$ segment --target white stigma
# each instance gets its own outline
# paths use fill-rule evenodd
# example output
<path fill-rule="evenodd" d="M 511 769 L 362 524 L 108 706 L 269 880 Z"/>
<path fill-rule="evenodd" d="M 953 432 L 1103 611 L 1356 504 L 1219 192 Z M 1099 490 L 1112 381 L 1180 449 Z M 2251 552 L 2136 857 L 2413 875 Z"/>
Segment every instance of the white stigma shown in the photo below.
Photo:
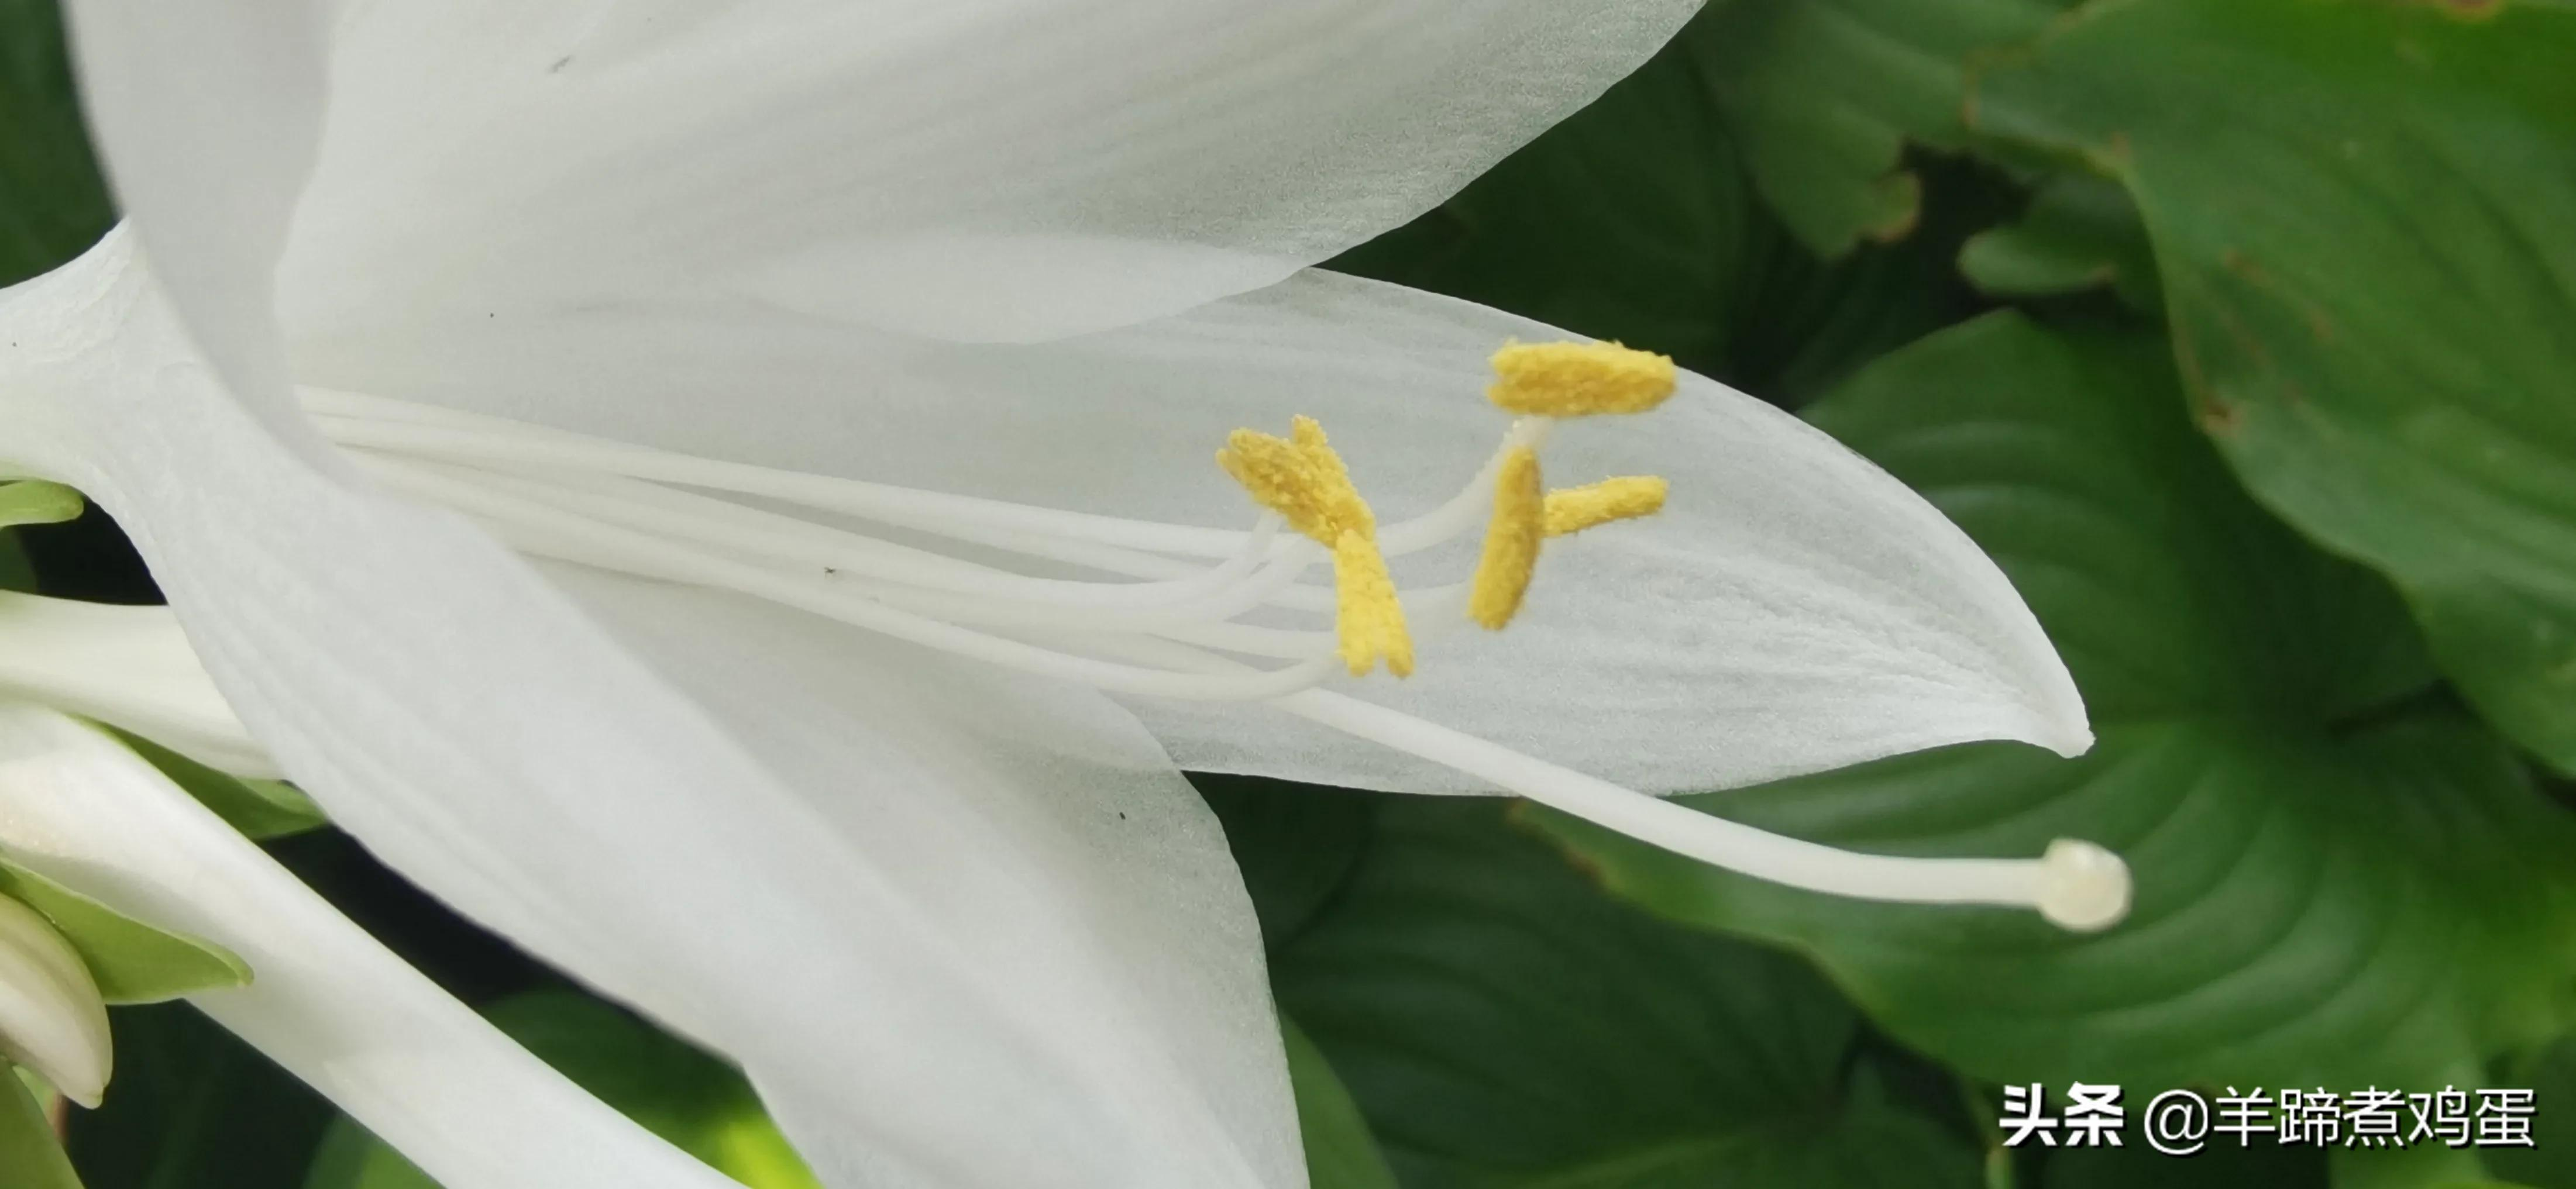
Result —
<path fill-rule="evenodd" d="M 2117 855 L 2091 842 L 2059 838 L 2044 852 L 2037 908 L 2047 920 L 2073 932 L 2098 932 L 2117 924 L 2126 916 L 2132 904 L 2133 884 L 2127 865 Z"/>
<path fill-rule="evenodd" d="M 698 458 L 469 413 L 356 394 L 308 389 L 302 395 L 318 426 L 394 490 L 465 513 L 521 552 L 637 576 L 734 591 L 954 654 L 1123 694 L 1183 700 L 1258 702 L 1476 777 L 1503 789 L 1667 849 L 1771 881 L 1832 894 L 1895 902 L 2006 905 L 2036 910 L 2067 929 L 2106 928 L 2126 910 L 2126 868 L 2099 846 L 2060 842 L 2042 859 L 1924 859 L 1860 854 L 1772 834 L 1621 787 L 1321 686 L 1335 675 L 1334 590 L 1302 579 L 1330 555 L 1267 513 L 1248 531 L 1123 519 Z M 1379 526 L 1378 542 L 1389 559 L 1427 551 L 1482 527 L 1502 458 L 1547 436 L 1547 419 L 1523 418 L 1453 498 L 1422 516 Z M 875 536 L 862 524 L 1116 577 L 1097 581 L 1042 576 Z M 1465 582 L 1409 588 L 1400 597 L 1418 638 L 1465 623 Z M 1313 616 L 1312 628 L 1243 622 L 1255 612 Z M 832 516 L 834 523 L 771 509 L 780 505 Z"/>

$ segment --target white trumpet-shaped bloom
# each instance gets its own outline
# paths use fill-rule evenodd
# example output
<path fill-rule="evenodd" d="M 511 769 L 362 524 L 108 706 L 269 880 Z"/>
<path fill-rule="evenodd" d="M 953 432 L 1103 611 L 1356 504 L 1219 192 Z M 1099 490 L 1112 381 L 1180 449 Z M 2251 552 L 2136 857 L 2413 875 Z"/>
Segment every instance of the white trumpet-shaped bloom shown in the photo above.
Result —
<path fill-rule="evenodd" d="M 1492 310 L 1300 268 L 1415 214 L 1644 59 L 1696 6 L 1695 0 L 729 0 L 229 0 L 197 5 L 75 0 L 82 85 L 131 225 L 74 265 L 0 295 L 0 464 L 82 488 L 126 526 L 226 696 L 278 764 L 385 860 L 479 921 L 740 1063 L 831 1185 L 1293 1187 L 1304 1172 L 1253 919 L 1215 823 L 1174 764 L 1420 792 L 1518 792 L 1756 874 L 1852 895 L 2034 906 L 2083 927 L 2116 917 L 2125 879 L 2098 850 L 1938 863 L 1847 854 L 1754 832 L 1639 795 L 1752 782 L 1965 739 L 2021 739 L 2072 753 L 2090 743 L 2073 685 L 2009 584 L 1963 535 L 1895 481 L 1792 418 L 1695 376 L 1652 418 L 1563 425 L 1545 445 L 1551 473 L 1673 475 L 1666 512 L 1552 545 L 1520 620 L 1500 635 L 1459 628 L 1498 442 L 1532 445 L 1478 395 L 1497 345 L 1562 336 Z M 1325 549 L 1259 517 L 1209 455 L 1236 427 L 1280 427 L 1302 412 L 1333 428 L 1421 638 L 1415 675 L 1355 680 L 1335 661 Z M 399 1074 L 423 1078 L 421 1126 L 378 1128 L 459 1189 L 566 1182 L 444 1148 L 492 1141 L 448 1124 L 434 1046 L 366 1090 L 377 1112 L 400 1111 Z"/>

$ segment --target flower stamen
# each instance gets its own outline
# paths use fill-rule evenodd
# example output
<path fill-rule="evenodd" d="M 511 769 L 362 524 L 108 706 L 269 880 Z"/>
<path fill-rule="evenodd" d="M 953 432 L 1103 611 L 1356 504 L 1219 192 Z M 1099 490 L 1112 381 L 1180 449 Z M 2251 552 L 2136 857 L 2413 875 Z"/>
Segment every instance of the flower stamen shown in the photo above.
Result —
<path fill-rule="evenodd" d="M 1552 538 L 1570 535 L 1611 522 L 1647 516 L 1660 511 L 1666 502 L 1669 484 L 1662 477 L 1625 475 L 1578 487 L 1550 492 L 1545 496 L 1542 520 L 1543 535 Z"/>
<path fill-rule="evenodd" d="M 1559 418 L 1643 413 L 1659 406 L 1677 390 L 1678 368 L 1670 357 L 1632 349 L 1613 342 L 1524 344 L 1513 340 L 1496 352 L 1491 361 L 1497 378 L 1486 394 L 1492 403 L 1515 414 Z"/>
<path fill-rule="evenodd" d="M 1259 702 L 1695 858 L 1801 888 L 1880 900 L 2017 905 L 2072 929 L 2104 928 L 2126 910 L 2128 879 L 2117 857 L 2088 844 L 2066 842 L 2036 860 L 1928 859 L 1860 854 L 1775 835 L 1621 787 L 1406 714 L 1321 688 L 1337 670 L 1411 672 L 1416 638 L 1406 621 L 1507 623 L 1525 593 L 1542 540 L 1656 512 L 1669 494 L 1663 479 L 1634 475 L 1548 493 L 1537 456 L 1560 418 L 1647 411 L 1672 394 L 1672 361 L 1610 344 L 1511 344 L 1496 355 L 1492 401 L 1518 414 L 1498 450 L 1453 498 L 1420 516 L 1381 525 L 1317 423 L 1300 417 L 1288 438 L 1238 430 L 1217 458 L 1266 512 L 1249 531 L 1151 522 L 745 465 L 373 396 L 306 390 L 315 423 L 397 491 L 462 511 L 523 552 L 640 577 L 737 592 L 978 661 L 1128 695 L 1189 701 Z M 1481 519 L 1489 527 L 1474 580 L 1400 590 L 1388 564 L 1472 533 Z M 1013 557 L 1119 576 L 1086 580 L 1013 568 Z M 1247 620 L 1331 614 L 1330 632 Z M 1332 590 L 1299 581 L 1314 564 L 1331 562 Z M 873 525 L 925 537 L 929 547 L 884 538 Z"/>
<path fill-rule="evenodd" d="M 1376 540 L 1376 519 L 1317 421 L 1304 416 L 1295 417 L 1290 440 L 1239 428 L 1217 454 L 1217 462 L 1260 504 L 1283 517 L 1289 526 L 1333 551 L 1340 656 L 1352 676 L 1366 676 L 1382 660 L 1392 674 L 1402 678 L 1412 673 L 1414 654 L 1397 589 Z"/>
<path fill-rule="evenodd" d="M 1659 477 L 1627 477 L 1545 494 L 1535 445 L 1508 447 L 1497 476 L 1491 516 L 1467 614 L 1488 630 L 1502 630 L 1518 614 L 1535 570 L 1542 540 L 1610 522 L 1650 514 L 1662 508 L 1669 486 Z M 1497 379 L 1487 392 L 1491 402 L 1543 425 L 1561 417 L 1633 414 L 1657 408 L 1676 391 L 1678 370 L 1670 358 L 1609 343 L 1524 344 L 1510 341 L 1490 360 Z"/>
<path fill-rule="evenodd" d="M 1503 629 L 1518 612 L 1533 574 L 1544 534 L 1547 502 L 1535 448 L 1520 447 L 1510 450 L 1496 478 L 1493 507 L 1478 566 L 1474 576 L 1468 616 L 1489 630 Z"/>
<path fill-rule="evenodd" d="M 1373 540 L 1356 532 L 1345 531 L 1336 541 L 1333 557 L 1338 600 L 1336 625 L 1339 637 L 1338 654 L 1352 676 L 1366 676 L 1381 659 L 1390 673 L 1399 678 L 1411 676 L 1414 666 L 1414 650 L 1397 590 L 1384 558 Z"/>

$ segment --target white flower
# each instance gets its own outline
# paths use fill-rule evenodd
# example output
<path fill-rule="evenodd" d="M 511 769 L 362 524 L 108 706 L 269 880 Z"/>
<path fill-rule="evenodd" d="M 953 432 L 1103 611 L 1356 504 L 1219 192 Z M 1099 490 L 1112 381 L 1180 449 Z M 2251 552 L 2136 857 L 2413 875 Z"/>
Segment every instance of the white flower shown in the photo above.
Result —
<path fill-rule="evenodd" d="M 2019 738 L 2073 752 L 2090 743 L 2073 686 L 2011 587 L 1959 532 L 1891 479 L 1789 417 L 1694 376 L 1652 421 L 1567 427 L 1550 473 L 1676 475 L 1671 512 L 1553 548 L 1526 617 L 1506 635 L 1430 637 L 1431 575 L 1461 573 L 1441 542 L 1478 524 L 1497 415 L 1478 398 L 1484 361 L 1503 340 L 1562 337 L 1491 310 L 1299 268 L 1415 214 L 1644 59 L 1695 0 L 747 0 L 87 2 L 72 5 L 85 89 L 131 228 L 65 270 L 0 296 L 0 460 L 88 491 L 129 529 L 225 693 L 285 769 L 395 868 L 537 953 L 741 1063 L 829 1184 L 1291 1186 L 1305 1179 L 1253 918 L 1216 827 L 1173 763 L 1414 791 L 1518 791 L 1756 873 L 1863 895 L 2022 903 L 2118 888 L 2116 869 L 2051 889 L 2090 858 L 1931 864 L 1852 856 L 1759 835 L 1577 772 L 1656 792 L 1740 783 L 1966 739 Z M 1236 426 L 1278 427 L 1304 412 L 1336 432 L 1386 526 L 1426 636 L 1416 677 L 1328 691 L 1330 635 L 1290 618 L 1331 595 L 1293 582 L 1323 551 L 1261 528 L 1208 454 Z M 450 1187 L 632 1183 L 489 1168 L 490 1138 L 329 1083 L 323 1085 Z"/>

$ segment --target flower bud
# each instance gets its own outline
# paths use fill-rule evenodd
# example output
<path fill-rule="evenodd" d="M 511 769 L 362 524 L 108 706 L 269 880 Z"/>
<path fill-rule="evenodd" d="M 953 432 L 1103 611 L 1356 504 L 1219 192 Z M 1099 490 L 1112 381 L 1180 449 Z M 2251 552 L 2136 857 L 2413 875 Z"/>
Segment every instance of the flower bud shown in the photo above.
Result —
<path fill-rule="evenodd" d="M 14 899 L 0 896 L 0 1056 L 35 1071 L 71 1100 L 93 1108 L 99 1102 L 111 1072 L 112 1052 L 105 1005 L 89 971 L 76 952 L 42 915 Z"/>

